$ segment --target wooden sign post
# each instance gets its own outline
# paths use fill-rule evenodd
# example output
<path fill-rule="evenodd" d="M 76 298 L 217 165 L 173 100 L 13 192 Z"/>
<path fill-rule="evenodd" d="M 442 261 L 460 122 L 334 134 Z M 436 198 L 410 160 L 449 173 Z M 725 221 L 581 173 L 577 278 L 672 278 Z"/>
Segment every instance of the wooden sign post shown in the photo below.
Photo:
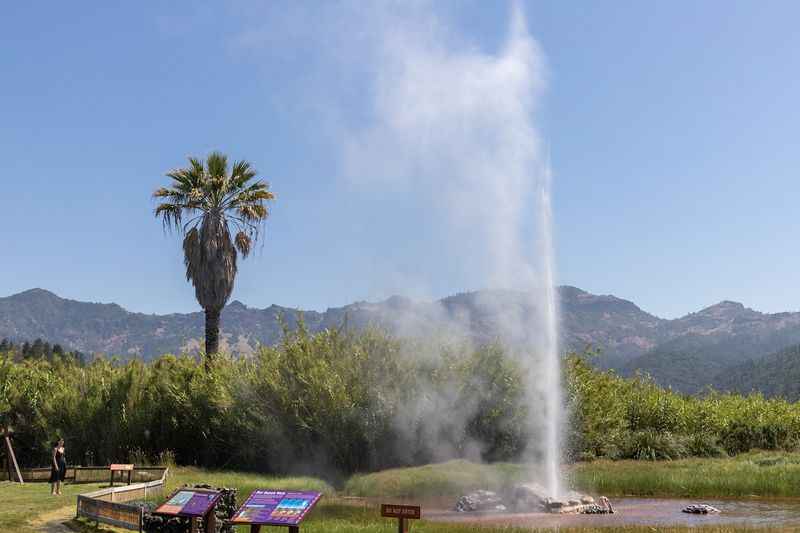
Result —
<path fill-rule="evenodd" d="M 132 473 L 134 469 L 134 464 L 112 464 L 109 466 L 110 474 L 110 486 L 113 487 L 114 485 L 114 476 L 115 472 L 123 472 L 127 471 L 127 484 L 130 485 Z"/>
<path fill-rule="evenodd" d="M 10 437 L 13 432 L 8 428 L 4 428 L 0 433 L 2 435 L 4 442 L 6 451 L 8 478 L 12 482 L 15 475 L 17 480 L 20 484 L 24 484 L 22 476 L 15 456 L 11 442 Z"/>
<path fill-rule="evenodd" d="M 419 506 L 388 504 L 381 504 L 381 516 L 389 518 L 398 518 L 398 533 L 408 533 L 409 527 L 408 520 L 417 519 L 417 520 L 421 518 L 421 507 Z"/>

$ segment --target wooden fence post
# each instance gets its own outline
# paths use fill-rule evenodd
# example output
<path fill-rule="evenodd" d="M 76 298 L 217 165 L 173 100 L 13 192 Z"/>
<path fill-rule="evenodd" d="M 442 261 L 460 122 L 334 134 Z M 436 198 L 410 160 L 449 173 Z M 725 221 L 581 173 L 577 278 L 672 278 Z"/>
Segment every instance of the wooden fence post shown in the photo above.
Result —
<path fill-rule="evenodd" d="M 7 461 L 7 467 L 9 475 L 9 481 L 13 481 L 12 476 L 12 465 L 13 467 L 13 472 L 16 474 L 17 480 L 20 484 L 25 484 L 21 474 L 13 449 L 10 438 L 11 431 L 6 428 L 2 432 L 4 439 L 6 449 Z"/>

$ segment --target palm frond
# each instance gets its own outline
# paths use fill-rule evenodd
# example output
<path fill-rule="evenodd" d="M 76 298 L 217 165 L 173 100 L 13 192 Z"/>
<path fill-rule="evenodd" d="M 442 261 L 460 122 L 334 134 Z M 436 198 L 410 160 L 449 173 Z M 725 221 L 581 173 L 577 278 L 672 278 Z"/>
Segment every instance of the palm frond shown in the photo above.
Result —
<path fill-rule="evenodd" d="M 243 231 L 239 231 L 236 235 L 235 239 L 235 243 L 236 247 L 242 255 L 244 259 L 248 256 L 251 250 L 252 240 L 248 234 Z"/>
<path fill-rule="evenodd" d="M 162 224 L 165 231 L 174 227 L 179 230 L 181 225 L 183 207 L 181 204 L 171 203 L 162 203 L 156 207 L 154 214 L 156 218 L 160 217 L 162 220 Z"/>
<path fill-rule="evenodd" d="M 184 259 L 184 263 L 186 267 L 186 275 L 187 281 L 192 281 L 198 272 L 198 268 L 202 261 L 202 257 L 200 245 L 200 234 L 198 228 L 194 227 L 186 233 L 183 243 Z"/>
<path fill-rule="evenodd" d="M 257 172 L 251 166 L 249 162 L 243 160 L 234 162 L 231 172 L 231 177 L 229 191 L 236 191 L 245 186 L 248 181 L 256 176 Z"/>
<path fill-rule="evenodd" d="M 243 204 L 236 210 L 240 218 L 247 222 L 260 222 L 264 220 L 268 217 L 268 209 L 262 204 L 255 203 L 253 204 Z"/>
<path fill-rule="evenodd" d="M 189 157 L 188 159 L 190 166 L 189 168 L 183 170 L 202 181 L 206 174 L 205 164 L 203 160 L 193 157 Z"/>
<path fill-rule="evenodd" d="M 206 160 L 206 170 L 209 177 L 213 179 L 223 178 L 227 177 L 227 156 L 226 156 L 220 152 L 214 152 L 210 153 Z"/>

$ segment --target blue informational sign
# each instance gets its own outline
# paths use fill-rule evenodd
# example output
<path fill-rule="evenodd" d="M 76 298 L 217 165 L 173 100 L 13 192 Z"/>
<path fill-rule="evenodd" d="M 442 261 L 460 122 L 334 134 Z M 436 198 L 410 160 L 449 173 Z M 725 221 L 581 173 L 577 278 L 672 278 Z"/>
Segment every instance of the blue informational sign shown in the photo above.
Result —
<path fill-rule="evenodd" d="M 245 524 L 284 526 L 296 526 L 305 518 L 308 513 L 321 498 L 321 492 L 300 492 L 272 490 L 255 490 L 235 514 L 231 521 L 232 523 Z"/>

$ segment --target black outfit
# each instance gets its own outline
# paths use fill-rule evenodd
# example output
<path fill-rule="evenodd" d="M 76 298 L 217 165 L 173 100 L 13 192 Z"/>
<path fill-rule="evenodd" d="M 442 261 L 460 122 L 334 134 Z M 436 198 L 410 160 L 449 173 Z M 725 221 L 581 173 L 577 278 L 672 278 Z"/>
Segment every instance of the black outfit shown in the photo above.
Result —
<path fill-rule="evenodd" d="M 51 465 L 51 473 L 49 482 L 52 483 L 61 481 L 62 482 L 65 480 L 67 468 L 64 452 L 57 450 L 55 454 L 55 460 L 58 467 L 56 469 L 56 465 Z"/>

